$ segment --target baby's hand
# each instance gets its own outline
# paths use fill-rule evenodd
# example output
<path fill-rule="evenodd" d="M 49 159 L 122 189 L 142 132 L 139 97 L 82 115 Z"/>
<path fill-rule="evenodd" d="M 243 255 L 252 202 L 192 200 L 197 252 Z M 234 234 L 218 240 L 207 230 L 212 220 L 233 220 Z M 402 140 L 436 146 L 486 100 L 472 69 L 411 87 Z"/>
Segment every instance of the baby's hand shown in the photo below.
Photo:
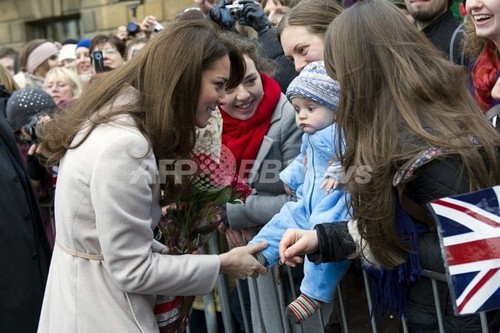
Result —
<path fill-rule="evenodd" d="M 337 188 L 340 183 L 341 182 L 332 177 L 326 177 L 320 186 L 321 189 L 325 189 L 326 194 L 329 194 L 331 190 Z"/>
<path fill-rule="evenodd" d="M 284 189 L 287 195 L 291 195 L 290 196 L 294 194 L 294 191 L 286 184 L 284 184 Z"/>

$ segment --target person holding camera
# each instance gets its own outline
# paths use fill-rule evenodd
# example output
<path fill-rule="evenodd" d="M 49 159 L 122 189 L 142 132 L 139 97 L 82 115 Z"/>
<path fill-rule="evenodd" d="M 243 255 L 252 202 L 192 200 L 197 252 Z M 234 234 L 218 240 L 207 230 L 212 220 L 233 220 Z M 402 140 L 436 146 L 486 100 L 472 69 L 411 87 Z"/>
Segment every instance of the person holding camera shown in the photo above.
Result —
<path fill-rule="evenodd" d="M 288 60 L 284 54 L 283 49 L 277 37 L 276 30 L 273 28 L 269 19 L 262 8 L 255 1 L 247 0 L 234 2 L 230 0 L 221 0 L 219 4 L 210 8 L 207 18 L 218 24 L 222 28 L 228 30 L 233 30 L 236 23 L 253 28 L 258 34 L 257 40 L 261 47 L 261 54 L 264 58 L 274 60 L 277 65 L 277 70 L 273 78 L 278 82 L 284 94 L 290 82 L 299 74 L 294 69 L 293 64 Z"/>
<path fill-rule="evenodd" d="M 140 24 L 133 21 L 128 23 L 126 26 L 120 26 L 119 31 L 123 30 L 125 27 L 126 39 L 121 38 L 125 43 L 129 40 L 135 38 L 145 38 L 149 39 L 152 35 L 154 33 L 160 32 L 164 27 L 159 23 L 157 21 L 156 17 L 151 15 L 146 15 Z M 121 33 L 118 37 L 122 36 L 123 37 L 125 33 Z"/>
<path fill-rule="evenodd" d="M 1 269 L 0 274 L 1 297 L 0 308 L 0 331 L 5 332 L 36 333 L 50 259 L 50 247 L 44 229 L 37 198 L 30 185 L 30 181 L 16 143 L 11 126 L 4 115 L 6 106 L 5 99 L 11 94 L 0 84 L 0 94 L 2 102 L 0 106 L 0 165 L 0 227 L 0 265 Z M 0 66 L 0 72 L 5 70 Z"/>
<path fill-rule="evenodd" d="M 25 88 L 15 91 L 9 98 L 5 109 L 6 117 L 12 128 L 23 165 L 26 168 L 30 185 L 35 193 L 39 205 L 41 209 L 41 215 L 45 232 L 49 241 L 50 246 L 53 246 L 54 236 L 54 229 L 52 216 L 53 208 L 53 194 L 52 174 L 40 162 L 36 152 L 39 141 L 36 133 L 36 129 L 42 117 L 52 114 L 57 107 L 51 96 L 41 89 L 35 88 Z"/>
<path fill-rule="evenodd" d="M 125 63 L 125 56 L 126 44 L 119 38 L 113 35 L 106 35 L 100 34 L 91 39 L 89 50 L 94 68 L 95 73 L 105 72 L 116 69 Z"/>

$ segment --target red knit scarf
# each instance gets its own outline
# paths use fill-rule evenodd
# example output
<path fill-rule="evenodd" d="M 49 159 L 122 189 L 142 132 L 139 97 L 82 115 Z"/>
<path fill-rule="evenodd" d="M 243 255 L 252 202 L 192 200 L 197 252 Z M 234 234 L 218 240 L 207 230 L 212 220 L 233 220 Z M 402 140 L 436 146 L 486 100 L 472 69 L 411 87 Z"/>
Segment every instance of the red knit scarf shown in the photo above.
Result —
<path fill-rule="evenodd" d="M 480 56 L 479 56 L 472 69 L 471 74 L 475 97 L 484 112 L 486 112 L 491 106 L 491 91 L 495 84 L 498 78 L 497 74 L 500 69 L 500 60 L 496 52 L 496 47 L 491 41 Z"/>
<path fill-rule="evenodd" d="M 237 169 L 238 175 L 242 161 L 246 161 L 244 167 L 247 171 L 251 168 L 259 150 L 264 137 L 269 129 L 273 113 L 280 99 L 281 91 L 279 84 L 273 79 L 261 72 L 262 85 L 263 83 L 264 96 L 255 113 L 250 119 L 244 121 L 234 118 L 229 115 L 221 108 L 223 112 L 221 112 L 223 120 L 222 143 L 230 149 L 236 160 Z"/>

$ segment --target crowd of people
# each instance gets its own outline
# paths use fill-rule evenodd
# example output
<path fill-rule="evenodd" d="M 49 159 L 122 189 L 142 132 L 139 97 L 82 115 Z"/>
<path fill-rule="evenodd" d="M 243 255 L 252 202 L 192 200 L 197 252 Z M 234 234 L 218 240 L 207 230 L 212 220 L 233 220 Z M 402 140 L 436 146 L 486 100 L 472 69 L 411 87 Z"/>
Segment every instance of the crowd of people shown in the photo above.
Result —
<path fill-rule="evenodd" d="M 446 273 L 436 222 L 427 205 L 431 200 L 500 185 L 500 124 L 490 110 L 500 103 L 500 28 L 495 21 L 500 6 L 486 0 L 463 0 L 463 18 L 458 19 L 451 9 L 453 0 L 269 0 L 265 1 L 194 0 L 195 7 L 181 11 L 173 21 L 162 25 L 150 14 L 134 27 L 120 26 L 115 33 L 58 41 L 34 38 L 19 51 L 6 46 L 0 48 L 0 178 L 1 252 L 0 331 L 11 332 L 170 332 L 175 322 L 175 332 L 204 333 L 205 326 L 176 320 L 183 317 L 174 303 L 160 303 L 160 298 L 201 295 L 216 291 L 219 273 L 238 281 L 245 309 L 231 309 L 239 332 L 308 332 L 341 330 L 335 292 L 341 281 L 351 282 L 344 296 L 349 316 L 363 306 L 362 271 L 373 281 L 374 310 L 348 329 L 360 332 L 370 328 L 369 318 L 375 318 L 385 332 L 398 332 L 402 315 L 411 333 L 435 332 L 441 323 L 446 332 L 479 332 L 482 323 L 478 315 L 456 316 L 453 306 L 453 292 L 446 282 L 437 282 L 443 323 L 437 322 L 431 282 L 418 276 L 422 269 Z M 244 203 L 227 203 L 217 230 L 224 244 L 222 253 L 173 255 L 157 225 L 168 210 L 176 209 L 181 194 L 192 190 L 192 184 L 170 175 L 180 161 L 191 160 L 199 134 L 218 127 L 213 142 L 231 159 L 235 175 L 252 189 Z M 500 309 L 486 312 L 490 331 L 500 331 Z M 278 276 L 287 264 L 298 288 Z M 274 292 L 281 283 L 285 295 Z M 168 312 L 169 322 L 158 318 Z"/>

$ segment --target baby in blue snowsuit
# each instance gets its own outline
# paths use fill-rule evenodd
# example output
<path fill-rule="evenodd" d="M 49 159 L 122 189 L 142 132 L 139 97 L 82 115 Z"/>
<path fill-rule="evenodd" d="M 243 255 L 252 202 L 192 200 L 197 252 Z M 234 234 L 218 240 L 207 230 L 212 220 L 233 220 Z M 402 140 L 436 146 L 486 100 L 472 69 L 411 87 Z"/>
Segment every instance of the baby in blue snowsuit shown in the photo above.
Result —
<path fill-rule="evenodd" d="M 280 175 L 281 180 L 297 194 L 297 202 L 287 202 L 282 208 L 259 232 L 250 242 L 252 244 L 266 241 L 269 245 L 256 256 L 259 260 L 273 267 L 279 259 L 278 247 L 283 234 L 288 228 L 313 229 L 316 224 L 320 223 L 350 220 L 350 213 L 346 206 L 350 197 L 342 188 L 337 186 L 331 192 L 323 189 L 325 178 L 332 177 L 340 184 L 341 176 L 341 166 L 334 160 L 337 158 L 338 140 L 337 128 L 335 124 L 335 114 L 339 101 L 339 84 L 327 75 L 322 61 L 311 63 L 304 68 L 288 87 L 286 94 L 293 105 L 296 113 L 296 124 L 304 132 L 300 154 Z M 317 265 L 309 261 L 306 256 L 304 263 L 304 277 L 300 287 L 301 295 L 287 307 L 287 317 L 294 323 L 300 323 L 308 318 L 325 302 L 332 302 L 335 290 L 338 284 L 348 267 L 349 261 L 325 263 Z"/>

